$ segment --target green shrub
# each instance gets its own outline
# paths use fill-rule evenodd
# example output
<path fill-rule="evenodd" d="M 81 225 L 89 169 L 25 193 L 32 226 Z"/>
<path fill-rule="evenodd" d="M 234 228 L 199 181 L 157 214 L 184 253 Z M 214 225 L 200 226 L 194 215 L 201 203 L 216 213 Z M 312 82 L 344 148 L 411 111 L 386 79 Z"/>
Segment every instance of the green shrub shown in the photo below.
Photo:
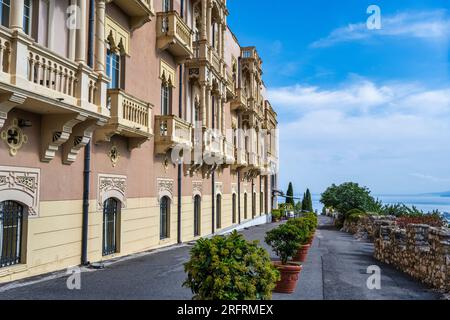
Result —
<path fill-rule="evenodd" d="M 312 221 L 305 218 L 294 218 L 296 219 L 292 219 L 288 220 L 287 224 L 290 225 L 294 226 L 297 230 L 298 234 L 299 234 L 300 244 L 307 244 L 310 238 L 313 233 L 313 226 L 311 222 Z"/>
<path fill-rule="evenodd" d="M 272 247 L 274 251 L 281 260 L 282 264 L 285 265 L 287 264 L 288 260 L 296 254 L 300 245 L 302 241 L 302 237 L 299 233 L 298 228 L 291 224 L 284 224 L 266 233 L 265 241 L 268 245 Z"/>
<path fill-rule="evenodd" d="M 305 212 L 307 213 L 303 213 L 302 216 L 303 217 L 309 220 L 312 225 L 313 232 L 317 229 L 318 223 L 318 218 L 316 214 L 312 212 Z"/>
<path fill-rule="evenodd" d="M 217 236 L 211 239 L 200 239 L 192 249 L 190 261 L 184 265 L 187 278 L 183 286 L 191 289 L 194 295 L 193 299 L 198 300 L 262 300 L 271 299 L 271 294 L 279 278 L 279 273 L 273 265 L 267 251 L 258 246 L 258 242 L 249 242 L 235 231 L 228 237 Z"/>
<path fill-rule="evenodd" d="M 353 210 L 349 210 L 345 215 L 345 220 L 351 221 L 352 222 L 356 222 L 362 217 L 367 215 L 364 211 L 357 209 L 351 209 Z"/>
<path fill-rule="evenodd" d="M 283 215 L 284 214 L 280 211 L 282 210 L 277 209 L 273 209 L 272 212 L 272 217 L 274 221 L 277 221 L 281 219 Z"/>

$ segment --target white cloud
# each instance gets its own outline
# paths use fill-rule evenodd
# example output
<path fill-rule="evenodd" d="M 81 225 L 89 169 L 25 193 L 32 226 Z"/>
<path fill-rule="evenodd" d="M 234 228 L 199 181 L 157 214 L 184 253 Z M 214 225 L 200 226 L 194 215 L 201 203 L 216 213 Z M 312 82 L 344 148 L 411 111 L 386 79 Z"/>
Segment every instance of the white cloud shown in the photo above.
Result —
<path fill-rule="evenodd" d="M 371 187 L 377 192 L 384 193 L 395 192 L 426 192 L 430 190 L 448 190 L 450 182 L 443 179 L 421 179 L 419 184 L 416 176 L 412 176 L 411 172 L 430 172 L 429 176 L 441 176 L 443 172 L 450 172 L 450 87 L 436 88 L 428 88 L 418 83 L 404 83 L 400 82 L 378 83 L 366 79 L 356 78 L 333 89 L 299 85 L 268 90 L 269 98 L 280 114 L 284 115 L 280 122 L 280 134 L 282 179 L 296 176 L 316 192 L 320 192 L 329 184 L 351 180 L 355 180 Z"/>
<path fill-rule="evenodd" d="M 414 173 L 410 175 L 413 177 L 415 177 L 420 179 L 429 180 L 433 182 L 450 182 L 450 178 L 435 177 L 435 176 L 418 173 Z"/>
<path fill-rule="evenodd" d="M 443 41 L 447 42 L 450 37 L 450 18 L 446 10 L 436 10 L 432 11 L 412 12 L 402 12 L 394 15 L 382 16 L 382 30 L 369 30 L 364 22 L 349 25 L 335 29 L 326 37 L 319 40 L 311 44 L 312 48 L 328 47 L 339 43 L 365 40 L 374 37 L 395 37 L 414 38 L 429 41 Z"/>

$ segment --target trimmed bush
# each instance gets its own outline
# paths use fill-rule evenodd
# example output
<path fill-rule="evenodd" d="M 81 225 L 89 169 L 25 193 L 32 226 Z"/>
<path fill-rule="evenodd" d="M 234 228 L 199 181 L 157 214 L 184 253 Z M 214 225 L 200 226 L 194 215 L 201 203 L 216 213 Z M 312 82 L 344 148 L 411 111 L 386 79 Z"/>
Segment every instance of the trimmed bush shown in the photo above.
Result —
<path fill-rule="evenodd" d="M 258 246 L 258 242 L 248 242 L 239 234 L 235 231 L 228 237 L 217 236 L 211 239 L 200 239 L 192 249 L 190 261 L 184 265 L 188 277 L 183 286 L 191 289 L 194 295 L 193 300 L 271 300 L 272 292 L 279 278 L 279 273 L 273 265 L 267 251 Z"/>
<path fill-rule="evenodd" d="M 300 242 L 301 245 L 307 244 L 310 238 L 314 231 L 312 230 L 314 229 L 312 224 L 311 221 L 306 218 L 297 218 L 293 219 L 290 219 L 286 224 L 294 226 L 297 230 L 299 236 Z"/>
<path fill-rule="evenodd" d="M 367 215 L 364 211 L 357 209 L 354 209 L 350 210 L 346 213 L 345 218 L 347 220 L 350 222 L 355 222 L 359 221 L 360 218 Z"/>
<path fill-rule="evenodd" d="M 273 221 L 278 221 L 282 218 L 283 214 L 281 211 L 282 210 L 277 209 L 273 209 L 272 212 L 272 217 Z"/>
<path fill-rule="evenodd" d="M 282 265 L 286 265 L 289 259 L 293 257 L 297 252 L 302 240 L 301 234 L 299 234 L 298 228 L 291 224 L 284 224 L 266 233 L 265 241 L 268 245 L 272 247 L 274 251 L 281 260 Z"/>

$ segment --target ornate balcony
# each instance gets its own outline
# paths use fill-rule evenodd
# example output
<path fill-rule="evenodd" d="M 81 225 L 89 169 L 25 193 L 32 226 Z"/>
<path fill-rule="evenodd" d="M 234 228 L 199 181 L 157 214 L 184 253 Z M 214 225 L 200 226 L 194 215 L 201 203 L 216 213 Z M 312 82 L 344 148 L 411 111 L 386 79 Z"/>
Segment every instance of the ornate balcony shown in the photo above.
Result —
<path fill-rule="evenodd" d="M 228 101 L 232 101 L 235 97 L 235 83 L 232 75 L 228 72 L 226 72 L 226 84 L 227 84 L 226 88 L 226 92 Z"/>
<path fill-rule="evenodd" d="M 235 148 L 235 162 L 232 166 L 232 169 L 235 170 L 244 167 L 248 165 L 248 156 L 247 152 L 243 149 L 239 148 Z"/>
<path fill-rule="evenodd" d="M 131 19 L 131 23 L 132 29 L 138 28 L 147 22 L 151 20 L 154 15 L 153 0 L 107 0 L 107 4 L 113 2 L 125 12 Z"/>
<path fill-rule="evenodd" d="M 246 96 L 245 91 L 241 88 L 240 88 L 236 90 L 235 98 L 231 101 L 231 110 L 233 111 L 237 111 L 246 110 L 248 107 L 248 100 Z"/>
<path fill-rule="evenodd" d="M 106 93 L 107 79 L 94 72 L 92 69 L 65 58 L 36 43 L 26 36 L 20 33 L 14 33 L 7 29 L 0 28 L 0 130 L 8 117 L 9 111 L 16 107 L 24 110 L 42 115 L 41 122 L 41 161 L 46 162 L 53 160 L 60 147 L 64 148 L 63 160 L 64 164 L 72 164 L 77 154 L 90 140 L 94 129 L 106 123 L 109 117 L 109 111 L 106 107 Z"/>
<path fill-rule="evenodd" d="M 155 152 L 158 154 L 166 154 L 168 150 L 169 150 L 176 146 L 181 146 L 184 148 L 192 148 L 192 126 L 187 122 L 173 115 L 169 115 L 165 116 L 160 115 L 156 116 L 155 123 Z"/>
<path fill-rule="evenodd" d="M 229 142 L 226 140 L 224 140 L 224 161 L 225 165 L 233 165 L 235 162 L 235 150 L 233 143 Z"/>
<path fill-rule="evenodd" d="M 175 57 L 177 61 L 181 63 L 188 59 L 192 58 L 194 53 L 193 50 L 193 33 L 176 11 L 172 11 L 170 12 L 163 12 L 157 13 L 157 47 L 162 50 L 167 50 Z"/>
<path fill-rule="evenodd" d="M 128 138 L 128 146 L 130 150 L 140 147 L 142 143 L 146 142 L 153 136 L 152 123 L 152 110 L 153 106 L 151 104 L 136 98 L 119 89 L 108 90 L 108 98 L 111 115 L 111 118 L 106 126 L 96 131 L 95 136 L 95 142 L 98 143 L 109 141 L 113 135 L 120 135 Z"/>
<path fill-rule="evenodd" d="M 216 130 L 208 129 L 204 129 L 203 140 L 203 147 L 204 151 L 203 156 L 206 157 L 220 159 L 224 157 L 224 145 L 225 137 L 220 133 Z"/>

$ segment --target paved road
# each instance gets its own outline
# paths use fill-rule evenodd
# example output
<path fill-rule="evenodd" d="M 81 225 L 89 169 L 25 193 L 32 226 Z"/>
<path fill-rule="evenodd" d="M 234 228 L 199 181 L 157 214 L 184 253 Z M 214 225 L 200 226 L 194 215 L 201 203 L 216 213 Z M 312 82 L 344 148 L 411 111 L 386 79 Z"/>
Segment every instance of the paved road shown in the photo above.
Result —
<path fill-rule="evenodd" d="M 299 284 L 295 293 L 291 295 L 274 294 L 274 299 L 312 300 L 333 299 L 387 299 L 391 300 L 426 299 L 440 299 L 441 295 L 432 291 L 391 267 L 380 263 L 372 258 L 373 246 L 369 243 L 354 240 L 352 236 L 337 231 L 332 227 L 327 217 L 320 217 L 320 226 L 308 259 L 304 266 Z M 68 290 L 66 284 L 67 276 L 60 274 L 54 274 L 48 277 L 33 279 L 31 284 L 27 282 L 18 282 L 0 286 L 0 299 L 149 299 L 180 300 L 192 298 L 190 290 L 180 287 L 185 278 L 183 266 L 189 256 L 190 246 L 187 245 L 153 253 L 148 253 L 112 263 L 102 270 L 83 270 L 81 277 L 81 290 Z M 368 278 L 367 266 L 378 265 L 381 269 L 381 290 L 367 290 L 366 282 Z M 246 238 L 253 240 L 263 240 L 266 231 L 277 225 L 265 225 L 242 231 Z"/>

